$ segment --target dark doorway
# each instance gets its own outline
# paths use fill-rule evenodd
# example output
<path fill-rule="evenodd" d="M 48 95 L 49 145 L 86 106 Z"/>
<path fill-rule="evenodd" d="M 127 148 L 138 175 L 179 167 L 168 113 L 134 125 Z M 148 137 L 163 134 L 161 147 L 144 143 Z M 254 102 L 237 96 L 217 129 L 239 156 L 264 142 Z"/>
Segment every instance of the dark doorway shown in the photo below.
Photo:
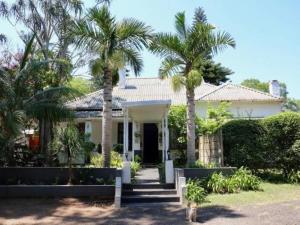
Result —
<path fill-rule="evenodd" d="M 145 123 L 144 126 L 144 142 L 143 147 L 144 145 L 143 154 L 143 162 L 146 163 L 158 163 L 159 159 L 158 148 L 158 129 L 156 124 L 152 123 Z"/>

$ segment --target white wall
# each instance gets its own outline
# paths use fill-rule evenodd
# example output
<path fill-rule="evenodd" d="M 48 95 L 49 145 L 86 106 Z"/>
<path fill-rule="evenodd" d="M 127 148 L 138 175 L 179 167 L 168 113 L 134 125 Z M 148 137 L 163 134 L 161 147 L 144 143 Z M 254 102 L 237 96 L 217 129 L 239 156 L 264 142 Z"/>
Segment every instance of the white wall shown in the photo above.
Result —
<path fill-rule="evenodd" d="M 235 118 L 250 118 L 248 117 L 257 118 L 261 118 L 276 114 L 281 112 L 281 103 L 279 102 L 232 102 L 229 108 L 230 112 L 232 113 Z M 220 103 L 218 102 L 213 102 L 209 103 L 203 102 L 197 102 L 196 105 L 196 113 L 197 115 L 205 118 L 206 116 L 207 109 L 209 105 L 215 107 Z"/>
<path fill-rule="evenodd" d="M 92 126 L 91 141 L 96 144 L 97 144 L 101 143 L 102 133 L 102 120 L 98 119 L 89 119 L 89 121 L 91 121 Z M 113 133 L 112 138 L 112 142 L 113 144 L 117 144 L 118 122 L 120 121 L 113 121 L 112 128 Z M 84 119 L 77 119 L 76 121 L 77 123 L 81 123 L 87 121 Z"/>

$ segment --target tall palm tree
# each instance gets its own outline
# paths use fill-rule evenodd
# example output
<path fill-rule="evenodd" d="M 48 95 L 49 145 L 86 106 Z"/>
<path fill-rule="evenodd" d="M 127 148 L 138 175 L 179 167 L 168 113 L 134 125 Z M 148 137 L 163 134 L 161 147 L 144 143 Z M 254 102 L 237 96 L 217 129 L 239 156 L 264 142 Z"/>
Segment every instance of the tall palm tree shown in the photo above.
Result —
<path fill-rule="evenodd" d="M 103 77 L 103 104 L 102 137 L 102 150 L 104 157 L 104 167 L 110 167 L 110 153 L 112 146 L 112 79 L 114 71 L 128 65 L 132 67 L 137 76 L 141 71 L 143 64 L 140 52 L 148 43 L 151 36 L 151 28 L 142 22 L 131 18 L 129 19 L 125 19 L 119 22 L 112 16 L 107 6 L 103 6 L 100 8 L 95 7 L 89 10 L 86 18 L 75 23 L 74 27 L 71 31 L 75 38 L 77 46 L 87 50 L 93 55 L 97 57 L 97 59 L 93 60 L 93 72 L 101 74 Z"/>
<path fill-rule="evenodd" d="M 187 163 L 189 164 L 195 162 L 195 113 L 194 92 L 195 88 L 201 84 L 203 75 L 202 66 L 206 61 L 210 59 L 221 50 L 222 50 L 229 46 L 235 47 L 235 41 L 227 32 L 216 32 L 215 27 L 208 23 L 206 16 L 202 8 L 196 8 L 192 25 L 188 26 L 186 23 L 186 18 L 184 12 L 177 13 L 175 17 L 176 34 L 164 33 L 155 34 L 151 47 L 152 52 L 162 57 L 163 61 L 160 68 L 159 73 L 162 78 L 172 76 L 172 82 L 175 92 L 185 86 L 186 91 L 187 105 Z"/>

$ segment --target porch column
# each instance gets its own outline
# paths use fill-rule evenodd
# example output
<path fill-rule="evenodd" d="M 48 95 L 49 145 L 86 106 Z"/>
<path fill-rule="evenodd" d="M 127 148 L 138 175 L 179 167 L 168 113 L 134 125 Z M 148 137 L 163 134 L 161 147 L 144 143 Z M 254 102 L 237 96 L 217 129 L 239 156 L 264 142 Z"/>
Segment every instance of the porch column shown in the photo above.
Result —
<path fill-rule="evenodd" d="M 131 181 L 131 164 L 129 160 L 128 162 L 128 111 L 127 107 L 124 107 L 123 110 L 124 115 L 123 128 L 123 159 L 122 178 L 122 182 L 125 183 L 129 184 Z"/>
<path fill-rule="evenodd" d="M 128 109 L 125 107 L 124 106 L 123 112 L 124 112 L 123 129 L 123 159 L 127 161 L 126 154 L 128 158 Z"/>
<path fill-rule="evenodd" d="M 165 117 L 165 156 L 166 160 L 171 160 L 168 158 L 169 144 L 169 136 L 168 121 L 168 115 L 166 112 Z"/>
<path fill-rule="evenodd" d="M 162 136 L 162 162 L 166 161 L 165 160 L 165 119 L 163 116 L 161 124 L 162 126 L 161 130 Z"/>

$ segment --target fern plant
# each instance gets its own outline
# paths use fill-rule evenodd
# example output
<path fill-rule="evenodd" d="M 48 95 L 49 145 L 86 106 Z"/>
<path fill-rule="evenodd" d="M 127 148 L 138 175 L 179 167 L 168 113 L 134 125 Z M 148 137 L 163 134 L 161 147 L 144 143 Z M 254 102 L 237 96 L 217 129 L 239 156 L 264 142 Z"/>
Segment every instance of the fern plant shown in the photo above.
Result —
<path fill-rule="evenodd" d="M 185 197 L 188 202 L 189 206 L 198 206 L 204 202 L 205 202 L 206 198 L 206 192 L 202 186 L 201 188 L 201 181 L 196 179 L 194 180 L 188 180 L 187 185 L 187 189 Z"/>

